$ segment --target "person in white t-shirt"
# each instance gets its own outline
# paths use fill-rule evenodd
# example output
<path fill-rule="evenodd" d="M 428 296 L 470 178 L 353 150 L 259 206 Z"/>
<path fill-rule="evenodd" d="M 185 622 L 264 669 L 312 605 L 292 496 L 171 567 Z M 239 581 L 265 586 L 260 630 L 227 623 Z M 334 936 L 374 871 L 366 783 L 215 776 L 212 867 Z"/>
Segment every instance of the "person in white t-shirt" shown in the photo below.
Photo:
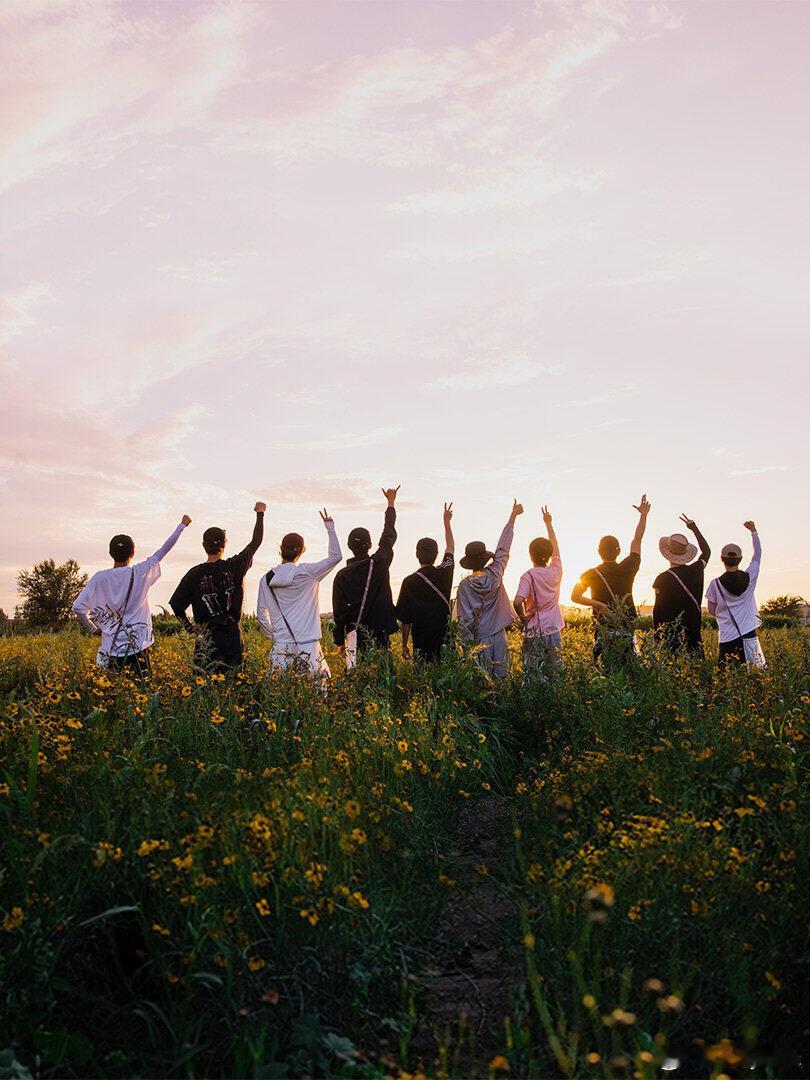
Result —
<path fill-rule="evenodd" d="M 264 634 L 271 640 L 270 670 L 293 668 L 308 672 L 317 680 L 329 678 L 330 670 L 322 650 L 319 593 L 320 583 L 341 560 L 342 555 L 333 520 L 325 509 L 319 512 L 328 536 L 328 553 L 326 558 L 318 562 L 301 564 L 299 560 L 306 550 L 303 537 L 296 533 L 288 533 L 282 540 L 280 548 L 281 563 L 264 575 L 260 581 L 257 604 L 257 616 Z"/>
<path fill-rule="evenodd" d="M 523 627 L 523 663 L 525 672 L 542 668 L 548 663 L 561 664 L 562 632 L 564 621 L 559 602 L 563 569 L 556 535 L 548 507 L 543 506 L 541 511 L 548 537 L 537 537 L 528 545 L 533 567 L 522 575 L 513 605 Z"/>
<path fill-rule="evenodd" d="M 113 567 L 95 573 L 81 591 L 71 609 L 82 624 L 91 634 L 102 637 L 96 661 L 100 666 L 115 669 L 128 668 L 142 677 L 151 675 L 149 652 L 154 640 L 151 613 L 148 603 L 148 591 L 161 575 L 160 562 L 174 546 L 192 518 L 185 514 L 180 523 L 160 548 L 146 559 L 132 565 L 136 547 L 131 537 L 121 534 L 114 536 L 110 543 L 109 552 L 114 561 Z"/>
<path fill-rule="evenodd" d="M 755 588 L 760 570 L 762 549 L 754 521 L 747 521 L 743 524 L 752 534 L 753 558 L 745 571 L 738 569 L 742 558 L 741 548 L 734 543 L 723 546 L 721 559 L 725 567 L 725 573 L 711 581 L 706 593 L 708 612 L 717 619 L 719 646 L 719 665 L 723 666 L 730 661 L 765 666 L 765 660 L 756 630 L 761 624 L 755 596 Z"/>

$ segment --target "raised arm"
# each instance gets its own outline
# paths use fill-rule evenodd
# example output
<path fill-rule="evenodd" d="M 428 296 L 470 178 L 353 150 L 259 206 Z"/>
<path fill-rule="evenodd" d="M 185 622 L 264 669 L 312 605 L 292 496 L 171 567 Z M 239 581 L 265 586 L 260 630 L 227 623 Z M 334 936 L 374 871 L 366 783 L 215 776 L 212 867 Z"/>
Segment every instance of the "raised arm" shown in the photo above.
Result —
<path fill-rule="evenodd" d="M 389 566 L 393 559 L 393 550 L 397 537 L 395 525 L 396 519 L 395 501 L 400 485 L 395 488 L 381 489 L 387 501 L 387 507 L 385 511 L 383 530 L 378 545 L 377 552 L 381 554 Z"/>
<path fill-rule="evenodd" d="M 445 538 L 445 551 L 453 556 L 455 552 L 455 544 L 454 535 L 452 529 L 453 503 L 444 503 L 443 519 Z"/>
<path fill-rule="evenodd" d="M 502 578 L 508 561 L 514 536 L 514 525 L 517 517 L 524 512 L 523 505 L 514 500 L 510 516 L 502 532 L 497 544 L 493 561 L 486 569 L 486 573 L 493 575 L 498 581 Z"/>
<path fill-rule="evenodd" d="M 753 555 L 752 560 L 748 568 L 749 576 L 758 574 L 761 562 L 762 550 L 761 542 L 754 521 L 745 521 L 744 526 L 752 533 Z"/>
<path fill-rule="evenodd" d="M 645 533 L 647 522 L 647 518 L 652 505 L 647 501 L 646 493 L 641 498 L 640 504 L 633 507 L 639 512 L 639 519 L 630 547 L 630 552 L 640 556 L 642 541 Z"/>
<path fill-rule="evenodd" d="M 328 539 L 328 553 L 326 558 L 311 565 L 315 576 L 319 581 L 323 578 L 341 561 L 342 555 L 340 544 L 338 539 L 334 522 L 325 507 L 319 514 L 327 531 Z"/>
<path fill-rule="evenodd" d="M 191 518 L 187 515 L 183 515 L 181 522 L 159 548 L 150 556 L 144 561 L 151 566 L 161 562 L 162 560 L 175 545 L 181 534 L 191 523 Z"/>
<path fill-rule="evenodd" d="M 680 519 L 693 534 L 698 542 L 701 555 L 700 561 L 703 562 L 704 566 L 708 564 L 711 554 L 711 549 L 693 519 L 682 513 Z"/>
<path fill-rule="evenodd" d="M 263 502 L 256 502 L 254 509 L 256 515 L 256 519 L 252 537 L 249 543 L 240 554 L 247 557 L 249 565 L 263 540 L 264 516 L 266 509 L 266 504 Z"/>
<path fill-rule="evenodd" d="M 558 542 L 552 522 L 552 516 L 546 504 L 542 508 L 542 514 L 543 520 L 546 526 L 548 539 L 552 545 L 552 558 L 560 555 Z"/>

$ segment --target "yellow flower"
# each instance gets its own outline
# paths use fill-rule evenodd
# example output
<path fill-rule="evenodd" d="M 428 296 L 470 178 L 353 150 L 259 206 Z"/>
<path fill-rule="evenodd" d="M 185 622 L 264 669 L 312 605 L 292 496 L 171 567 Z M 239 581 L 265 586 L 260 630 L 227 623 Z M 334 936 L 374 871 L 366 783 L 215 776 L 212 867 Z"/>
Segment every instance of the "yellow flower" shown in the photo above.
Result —
<path fill-rule="evenodd" d="M 502 1055 L 497 1055 L 489 1062 L 489 1068 L 493 1071 L 509 1071 L 510 1066 L 507 1058 Z"/>
<path fill-rule="evenodd" d="M 260 916 L 265 917 L 269 916 L 271 913 L 270 905 L 266 898 L 262 898 L 256 902 L 255 906 Z"/>
<path fill-rule="evenodd" d="M 299 913 L 300 917 L 308 921 L 312 927 L 318 924 L 319 917 L 316 911 L 311 908 L 300 909 Z"/>
<path fill-rule="evenodd" d="M 534 950 L 536 942 L 534 934 L 528 931 L 523 938 L 523 944 L 525 948 L 529 951 Z"/>
<path fill-rule="evenodd" d="M 766 971 L 765 974 L 766 979 L 775 990 L 779 990 L 782 984 L 770 971 Z"/>
<path fill-rule="evenodd" d="M 158 923 L 153 923 L 152 927 L 152 931 L 157 934 L 164 937 L 169 937 L 171 933 L 169 929 L 165 927 Z"/>
<path fill-rule="evenodd" d="M 187 685 L 182 688 L 181 693 L 184 698 L 191 696 L 192 692 L 192 688 Z"/>
<path fill-rule="evenodd" d="M 3 927 L 6 932 L 12 932 L 17 929 L 23 924 L 25 916 L 22 910 L 19 906 L 15 906 L 3 917 Z"/>
<path fill-rule="evenodd" d="M 8 796 L 10 792 L 10 788 L 8 783 L 0 783 L 0 796 Z"/>
<path fill-rule="evenodd" d="M 349 819 L 352 820 L 356 819 L 359 815 L 361 810 L 359 802 L 356 800 L 352 799 L 347 801 L 344 807 L 344 812 Z"/>
<path fill-rule="evenodd" d="M 400 753 L 404 755 L 408 750 L 408 742 L 404 739 L 398 740 L 397 746 Z"/>
<path fill-rule="evenodd" d="M 367 899 L 358 891 L 354 891 L 348 898 L 349 905 L 360 909 L 368 909 L 369 903 Z"/>
<path fill-rule="evenodd" d="M 256 972 L 262 969 L 266 966 L 266 962 L 264 959 L 257 957 L 250 957 L 248 960 L 248 966 L 251 972 Z"/>

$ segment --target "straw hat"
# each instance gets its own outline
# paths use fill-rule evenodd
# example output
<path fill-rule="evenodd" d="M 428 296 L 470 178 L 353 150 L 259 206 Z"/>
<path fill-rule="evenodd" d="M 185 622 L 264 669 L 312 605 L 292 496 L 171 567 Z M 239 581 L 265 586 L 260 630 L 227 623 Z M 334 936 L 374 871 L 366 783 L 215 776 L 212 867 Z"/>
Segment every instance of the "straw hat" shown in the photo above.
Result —
<path fill-rule="evenodd" d="M 663 537 L 659 541 L 659 549 L 664 557 L 671 563 L 677 565 L 686 565 L 694 559 L 698 551 L 697 546 L 689 542 L 685 535 L 678 533 Z"/>

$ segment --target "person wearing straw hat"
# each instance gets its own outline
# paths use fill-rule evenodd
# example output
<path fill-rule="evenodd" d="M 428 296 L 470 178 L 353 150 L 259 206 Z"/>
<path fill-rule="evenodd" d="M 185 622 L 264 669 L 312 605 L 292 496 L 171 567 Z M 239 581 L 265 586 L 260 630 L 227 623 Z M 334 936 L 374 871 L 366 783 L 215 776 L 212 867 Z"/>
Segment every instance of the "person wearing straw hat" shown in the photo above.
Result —
<path fill-rule="evenodd" d="M 515 500 L 509 519 L 501 534 L 494 553 L 488 550 L 482 541 L 472 541 L 466 545 L 464 555 L 459 562 L 460 566 L 472 572 L 460 581 L 457 591 L 455 615 L 459 623 L 462 643 L 466 649 L 471 649 L 473 659 L 477 666 L 494 678 L 505 678 L 509 668 L 509 654 L 506 630 L 516 619 L 516 613 L 502 582 L 513 540 L 515 519 L 524 512 L 522 505 Z"/>
<path fill-rule="evenodd" d="M 752 533 L 753 557 L 745 572 L 739 569 L 743 551 L 736 543 L 725 544 L 720 555 L 726 571 L 710 582 L 706 595 L 708 611 L 717 619 L 719 644 L 719 663 L 721 667 L 730 661 L 758 666 L 766 666 L 757 630 L 761 623 L 755 596 L 755 590 L 761 563 L 762 548 L 754 521 L 746 521 L 743 526 Z"/>
<path fill-rule="evenodd" d="M 680 532 L 659 539 L 659 549 L 670 567 L 658 576 L 653 583 L 655 598 L 653 610 L 653 623 L 656 637 L 674 650 L 683 648 L 690 652 L 702 653 L 702 601 L 704 585 L 704 572 L 711 555 L 711 549 L 693 519 L 683 514 L 679 518 L 697 539 L 701 557 L 697 559 L 698 547 Z"/>

